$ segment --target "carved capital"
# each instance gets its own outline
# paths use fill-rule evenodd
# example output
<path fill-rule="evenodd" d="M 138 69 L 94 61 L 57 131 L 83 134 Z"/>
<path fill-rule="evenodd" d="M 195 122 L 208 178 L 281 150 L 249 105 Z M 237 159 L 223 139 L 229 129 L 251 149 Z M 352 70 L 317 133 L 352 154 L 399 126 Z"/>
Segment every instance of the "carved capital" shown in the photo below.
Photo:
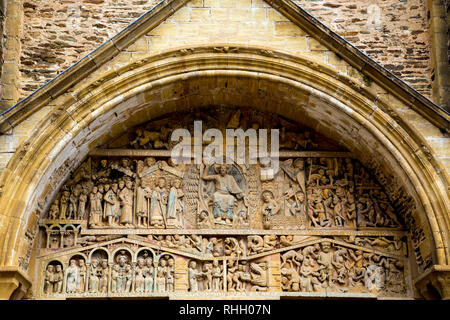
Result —
<path fill-rule="evenodd" d="M 31 283 L 25 274 L 21 271 L 15 267 L 0 267 L 0 300 L 19 300 L 23 298 L 28 291 L 31 285 Z"/>
<path fill-rule="evenodd" d="M 434 265 L 431 269 L 422 275 L 415 281 L 415 285 L 418 290 L 423 297 L 428 300 L 435 299 L 450 300 L 450 266 L 446 265 Z"/>

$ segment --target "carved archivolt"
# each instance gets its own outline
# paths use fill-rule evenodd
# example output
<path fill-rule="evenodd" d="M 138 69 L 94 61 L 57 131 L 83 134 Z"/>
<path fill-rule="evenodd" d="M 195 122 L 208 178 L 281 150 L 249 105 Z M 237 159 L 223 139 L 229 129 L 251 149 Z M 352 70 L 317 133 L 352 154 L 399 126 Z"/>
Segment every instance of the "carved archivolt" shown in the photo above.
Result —
<path fill-rule="evenodd" d="M 40 223 L 42 239 L 38 265 L 40 278 L 36 295 L 42 298 L 98 296 L 147 296 L 213 293 L 226 295 L 256 293 L 288 295 L 318 294 L 322 292 L 394 296 L 411 296 L 410 275 L 405 227 L 414 207 L 407 197 L 392 196 L 373 174 L 340 145 L 304 127 L 299 126 L 273 114 L 242 110 L 211 108 L 208 113 L 200 111 L 182 115 L 172 115 L 150 122 L 122 135 L 91 154 L 64 184 Z M 205 119 L 206 127 L 237 128 L 263 127 L 280 130 L 281 163 L 277 172 L 270 171 L 264 163 L 198 164 L 175 164 L 169 156 L 174 144 L 169 138 L 175 128 L 189 128 L 195 119 Z M 420 246 L 425 233 L 420 228 L 411 236 L 419 267 L 426 268 L 430 263 L 430 257 L 420 257 Z"/>

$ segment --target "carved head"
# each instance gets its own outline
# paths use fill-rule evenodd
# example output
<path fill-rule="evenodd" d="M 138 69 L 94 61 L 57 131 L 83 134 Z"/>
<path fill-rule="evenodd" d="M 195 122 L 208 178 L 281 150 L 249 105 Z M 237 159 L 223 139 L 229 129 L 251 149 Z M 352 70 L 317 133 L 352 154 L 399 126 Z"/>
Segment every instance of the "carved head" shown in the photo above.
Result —
<path fill-rule="evenodd" d="M 97 186 L 93 186 L 92 191 L 92 193 L 97 193 L 98 191 L 98 187 Z"/>
<path fill-rule="evenodd" d="M 327 241 L 325 241 L 321 243 L 322 251 L 326 253 L 328 253 L 330 251 L 331 247 L 331 243 Z"/>
<path fill-rule="evenodd" d="M 181 187 L 181 180 L 179 179 L 174 179 L 172 183 L 173 186 L 178 189 Z"/>
<path fill-rule="evenodd" d="M 147 257 L 145 261 L 147 266 L 150 267 L 153 265 L 153 258 L 151 257 Z"/>
<path fill-rule="evenodd" d="M 301 191 L 297 191 L 296 195 L 297 199 L 301 202 L 304 202 L 305 198 L 305 196 L 303 192 Z"/>
<path fill-rule="evenodd" d="M 156 162 L 155 158 L 153 157 L 149 157 L 145 158 L 145 165 L 149 167 L 153 166 Z"/>
<path fill-rule="evenodd" d="M 113 183 L 111 187 L 112 191 L 116 193 L 118 189 L 118 185 L 117 183 Z M 105 189 L 106 191 L 107 189 L 106 187 L 109 185 L 105 185 Z"/>
<path fill-rule="evenodd" d="M 54 270 L 54 266 L 53 265 L 49 265 L 48 264 L 47 269 L 49 272 L 53 272 Z"/>
<path fill-rule="evenodd" d="M 174 267 L 174 259 L 173 258 L 169 258 L 168 261 L 168 266 L 172 267 L 173 265 Z"/>
<path fill-rule="evenodd" d="M 75 259 L 71 259 L 70 262 L 70 266 L 73 267 L 77 266 L 76 261 Z"/>
<path fill-rule="evenodd" d="M 164 177 L 160 177 L 158 180 L 158 186 L 161 188 L 165 187 L 166 183 L 166 179 Z"/>
<path fill-rule="evenodd" d="M 262 195 L 263 201 L 267 203 L 274 198 L 273 193 L 271 191 L 267 190 L 266 190 L 264 191 L 263 191 Z"/>
<path fill-rule="evenodd" d="M 297 158 L 294 162 L 293 164 L 294 168 L 299 169 L 304 169 L 304 160 L 301 158 Z"/>
<path fill-rule="evenodd" d="M 132 189 L 133 185 L 133 182 L 131 180 L 127 180 L 126 182 L 126 186 L 128 189 Z"/>
<path fill-rule="evenodd" d="M 137 263 L 139 267 L 143 267 L 145 264 L 145 260 L 141 257 L 140 257 L 137 259 Z"/>
<path fill-rule="evenodd" d="M 125 167 L 125 168 L 129 166 L 129 160 L 126 158 L 124 158 L 120 161 L 122 162 L 122 166 Z"/>
<path fill-rule="evenodd" d="M 119 180 L 119 182 L 118 186 L 121 191 L 124 187 L 125 185 L 125 184 L 124 180 Z"/>
<path fill-rule="evenodd" d="M 196 261 L 192 260 L 191 260 L 189 264 L 189 267 L 193 269 L 195 269 L 197 266 Z"/>
<path fill-rule="evenodd" d="M 61 272 L 62 270 L 62 269 L 61 265 L 56 265 L 56 272 Z"/>
<path fill-rule="evenodd" d="M 105 259 L 103 259 L 101 264 L 103 268 L 107 268 L 108 264 L 107 260 Z"/>
<path fill-rule="evenodd" d="M 164 259 L 160 259 L 159 263 L 161 267 L 162 265 L 162 267 L 166 266 L 167 262 L 166 264 L 167 261 Z"/>
<path fill-rule="evenodd" d="M 100 162 L 102 168 L 106 168 L 108 163 L 106 159 L 102 159 Z"/>
<path fill-rule="evenodd" d="M 220 266 L 219 265 L 219 261 L 218 260 L 214 260 L 213 262 L 213 266 L 216 267 Z"/>

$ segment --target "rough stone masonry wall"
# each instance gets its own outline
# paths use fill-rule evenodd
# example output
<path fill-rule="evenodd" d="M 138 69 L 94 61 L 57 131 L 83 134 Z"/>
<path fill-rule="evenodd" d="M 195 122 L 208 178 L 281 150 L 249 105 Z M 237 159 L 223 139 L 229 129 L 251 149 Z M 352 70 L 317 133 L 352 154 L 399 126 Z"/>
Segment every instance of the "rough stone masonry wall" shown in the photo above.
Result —
<path fill-rule="evenodd" d="M 22 80 L 21 97 L 25 96 L 55 76 L 119 31 L 156 4 L 159 0 L 68 0 L 64 1 L 42 0 L 35 1 L 24 0 L 25 21 L 22 41 L 21 72 Z M 431 96 L 431 69 L 429 55 L 429 39 L 424 0 L 298 0 L 296 2 L 324 23 L 426 96 Z"/>
<path fill-rule="evenodd" d="M 294 1 L 333 30 L 367 54 L 376 61 L 412 86 L 417 90 L 429 98 L 431 94 L 431 76 L 430 45 L 426 8 L 426 1 L 422 0 L 359 0 L 355 1 L 343 0 L 298 0 Z"/>
<path fill-rule="evenodd" d="M 23 47 L 20 67 L 22 78 L 21 96 L 24 97 L 41 86 L 114 35 L 153 7 L 161 0 L 63 0 L 59 1 L 49 0 L 24 0 L 24 24 L 22 42 Z"/>

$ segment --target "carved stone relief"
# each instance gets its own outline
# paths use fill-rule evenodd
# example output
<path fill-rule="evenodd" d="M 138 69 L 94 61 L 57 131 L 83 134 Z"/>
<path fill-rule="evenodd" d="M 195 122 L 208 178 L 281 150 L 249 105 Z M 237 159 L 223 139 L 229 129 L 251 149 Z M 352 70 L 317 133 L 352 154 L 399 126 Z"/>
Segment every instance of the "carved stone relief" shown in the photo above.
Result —
<path fill-rule="evenodd" d="M 412 217 L 413 202 L 384 179 L 379 170 L 373 174 L 340 145 L 274 114 L 212 107 L 208 112 L 201 111 L 159 119 L 138 127 L 93 152 L 70 177 L 62 187 L 40 222 L 42 239 L 38 259 L 40 285 L 35 294 L 40 298 L 100 296 L 159 296 L 216 294 L 229 295 L 250 294 L 301 295 L 327 292 L 407 297 L 411 293 L 407 238 L 411 238 L 418 265 L 427 265 L 418 249 L 425 238 L 423 230 L 417 229 Z M 184 127 L 191 131 L 195 119 L 204 119 L 205 128 L 280 128 L 280 153 L 279 172 L 270 172 L 264 163 L 247 164 L 175 164 L 169 157 L 174 144 L 169 139 L 174 128 Z"/>

